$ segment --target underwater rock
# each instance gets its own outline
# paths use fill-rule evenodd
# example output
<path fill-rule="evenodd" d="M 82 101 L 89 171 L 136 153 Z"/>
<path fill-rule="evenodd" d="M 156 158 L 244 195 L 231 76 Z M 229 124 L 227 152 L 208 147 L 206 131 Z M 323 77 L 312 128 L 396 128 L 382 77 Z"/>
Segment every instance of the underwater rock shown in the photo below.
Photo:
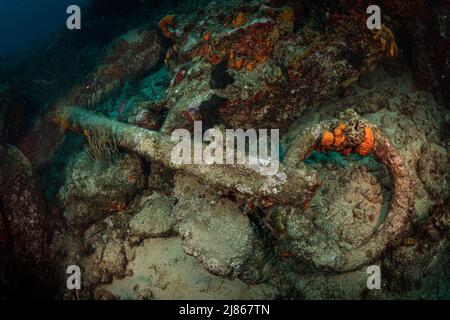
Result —
<path fill-rule="evenodd" d="M 263 126 L 266 119 L 270 118 L 276 122 L 280 121 L 280 109 L 285 107 L 284 101 L 278 96 L 278 92 L 275 84 L 284 82 L 283 72 L 281 68 L 271 60 L 256 66 L 251 72 L 234 70 L 232 72 L 235 81 L 223 89 L 215 91 L 227 100 L 220 106 L 218 110 L 220 117 L 228 127 L 239 128 L 267 128 L 276 127 L 275 124 Z M 277 113 L 274 108 L 278 108 Z"/>
<path fill-rule="evenodd" d="M 325 169 L 321 175 L 321 179 L 323 183 L 321 188 L 311 204 L 311 207 L 305 213 L 314 217 L 314 225 L 318 228 L 325 230 L 329 236 L 339 238 L 340 241 L 357 246 L 365 242 L 371 237 L 382 214 L 383 197 L 381 193 L 380 185 L 375 177 L 370 173 L 363 169 L 353 168 L 350 170 L 337 167 L 335 170 L 331 170 Z M 333 179 L 332 175 L 337 176 L 339 179 Z"/>
<path fill-rule="evenodd" d="M 404 67 L 399 61 L 395 60 L 387 60 L 383 62 L 383 67 L 385 71 L 390 77 L 395 78 L 399 78 L 402 74 L 404 71 Z"/>
<path fill-rule="evenodd" d="M 156 111 L 149 108 L 154 104 L 148 103 L 143 103 L 138 105 L 132 110 L 130 115 L 127 120 L 128 123 L 144 128 L 151 130 L 159 130 L 161 126 L 163 121 L 163 117 L 160 110 Z"/>
<path fill-rule="evenodd" d="M 90 244 L 90 247 L 94 248 L 94 252 L 90 255 L 85 256 L 80 260 L 85 272 L 84 287 L 90 287 L 98 285 L 100 283 L 110 283 L 113 279 L 113 277 L 120 279 L 126 276 L 126 271 L 127 259 L 125 251 L 123 236 L 120 231 L 115 230 L 109 225 L 100 229 L 100 230 L 94 225 L 84 235 L 84 241 Z M 100 233 L 100 237 L 95 237 L 96 233 L 94 232 Z"/>
<path fill-rule="evenodd" d="M 210 87 L 213 89 L 223 89 L 227 87 L 228 85 L 233 83 L 234 79 L 227 71 L 227 61 L 225 60 L 218 64 L 214 67 L 211 73 L 210 83 Z"/>
<path fill-rule="evenodd" d="M 47 228 L 48 206 L 39 184 L 37 176 L 27 158 L 15 147 L 0 143 L 0 208 L 1 242 L 6 245 L 6 251 L 1 251 L 0 268 L 7 269 L 6 282 L 13 281 L 7 285 L 17 286 L 35 284 L 38 291 L 40 281 L 45 278 L 47 262 Z M 51 277 L 46 277 L 47 282 L 52 281 Z"/>
<path fill-rule="evenodd" d="M 429 217 L 422 222 L 416 227 L 417 233 L 423 237 L 427 240 L 434 243 L 439 242 L 443 238 L 449 234 L 446 233 L 450 226 L 450 207 L 447 206 L 445 202 L 444 203 L 438 204 L 431 208 Z"/>
<path fill-rule="evenodd" d="M 148 179 L 148 185 L 147 185 L 150 190 L 157 190 L 165 194 L 171 193 L 173 189 L 173 179 L 175 172 L 169 168 L 168 168 L 157 162 L 150 162 L 150 171 Z"/>
<path fill-rule="evenodd" d="M 364 74 L 366 75 L 361 75 L 358 79 L 358 84 L 361 88 L 366 89 L 368 90 L 373 88 L 375 86 L 375 82 L 373 78 L 373 75 L 369 74 Z"/>
<path fill-rule="evenodd" d="M 128 154 L 118 154 L 117 159 L 109 162 L 93 160 L 87 151 L 83 151 L 77 155 L 70 166 L 66 170 L 66 182 L 64 186 L 60 191 L 59 197 L 65 206 L 64 217 L 70 225 L 83 228 L 112 214 L 126 210 L 127 205 L 144 186 L 144 176 L 141 159 L 134 155 Z"/>
<path fill-rule="evenodd" d="M 194 120 L 199 120 L 195 117 L 200 113 L 199 108 L 201 104 L 209 99 L 213 91 L 210 88 L 209 83 L 212 66 L 208 63 L 198 59 L 192 62 L 192 66 L 187 70 L 184 78 L 175 84 L 170 86 L 166 92 L 166 98 L 162 101 L 169 109 L 167 116 L 161 129 L 162 132 L 169 133 L 178 128 L 189 128 Z"/>
<path fill-rule="evenodd" d="M 210 274 L 194 257 L 185 254 L 181 246 L 181 239 L 177 236 L 167 238 L 154 238 L 145 240 L 142 244 L 133 248 L 135 258 L 128 263 L 128 268 L 132 270 L 132 274 L 122 279 L 115 279 L 109 284 L 97 286 L 97 290 L 106 289 L 119 299 L 155 299 L 159 300 L 174 299 L 275 299 L 277 295 L 277 290 L 268 284 L 250 285 L 238 279 L 231 280 Z"/>
<path fill-rule="evenodd" d="M 98 264 L 95 267 L 100 269 L 101 272 L 103 272 L 102 279 L 103 279 L 109 275 L 111 275 L 117 278 L 123 278 L 126 274 L 125 275 L 127 261 L 123 246 L 120 242 L 111 239 L 106 245 L 103 250 L 102 255 L 101 261 L 97 261 Z"/>
<path fill-rule="evenodd" d="M 134 29 L 112 41 L 109 47 L 105 49 L 103 63 L 83 81 L 81 85 L 76 85 L 66 92 L 56 103 L 54 107 L 66 104 L 79 104 L 90 108 L 99 103 L 127 80 L 144 75 L 156 66 L 161 57 L 162 51 L 161 40 L 155 30 L 147 30 Z M 67 128 L 67 123 L 50 111 L 47 115 L 37 121 L 35 125 L 19 139 L 18 146 L 30 160 L 36 168 L 41 168 L 46 164 L 61 143 L 64 137 L 63 133 Z"/>
<path fill-rule="evenodd" d="M 149 71 L 156 66 L 161 57 L 162 51 L 162 47 L 161 40 L 156 32 L 152 30 L 134 29 L 112 41 L 105 53 L 104 63 L 94 72 L 88 78 L 80 88 L 73 88 L 71 96 L 66 97 L 66 103 L 73 103 L 80 104 L 87 107 L 95 105 L 119 86 L 128 78 L 135 78 L 144 75 Z"/>
<path fill-rule="evenodd" d="M 322 184 L 308 209 L 303 212 L 291 212 L 287 213 L 285 238 L 280 244 L 280 250 L 290 252 L 301 260 L 307 260 L 316 266 L 320 266 L 330 269 L 334 269 L 337 260 L 341 254 L 339 248 L 346 248 L 350 250 L 354 247 L 358 247 L 370 240 L 384 214 L 383 201 L 380 185 L 377 180 L 367 169 L 349 166 L 343 167 L 332 165 L 326 165 L 320 170 Z"/>
<path fill-rule="evenodd" d="M 382 268 L 389 290 L 395 294 L 402 292 L 404 296 L 412 298 L 431 299 L 444 299 L 450 295 L 450 286 L 448 281 L 450 272 L 450 257 L 448 253 L 450 250 L 450 242 L 447 236 L 436 243 L 431 243 L 425 240 L 415 240 L 415 244 L 408 246 L 402 246 L 395 249 L 383 262 Z"/>
<path fill-rule="evenodd" d="M 178 15 L 171 18 L 169 38 L 173 45 L 166 53 L 166 63 L 173 74 L 177 74 L 181 68 L 186 69 L 187 79 L 190 72 L 197 74 L 194 81 L 182 81 L 172 83 L 174 88 L 168 91 L 166 103 L 169 110 L 169 115 L 163 128 L 174 128 L 182 121 L 184 109 L 188 111 L 193 103 L 191 97 L 207 95 L 210 89 L 227 100 L 219 109 L 219 114 L 227 126 L 237 128 L 279 128 L 283 130 L 307 109 L 334 95 L 341 85 L 346 86 L 357 79 L 360 74 L 372 71 L 384 55 L 378 43 L 357 16 L 343 16 L 328 26 L 326 34 L 317 30 L 312 26 L 306 26 L 294 32 L 295 10 L 287 6 L 281 8 L 264 2 L 255 1 L 249 4 L 238 2 L 210 1 L 202 16 L 192 15 Z M 221 72 L 224 83 L 219 86 L 216 77 Z M 209 76 L 213 67 L 214 80 L 210 87 Z M 227 73 L 234 79 L 233 84 L 225 80 Z M 224 65 L 228 65 L 228 73 L 215 71 L 223 69 Z"/>
<path fill-rule="evenodd" d="M 440 129 L 440 134 L 441 138 L 446 145 L 449 146 L 450 146 L 450 112 L 447 118 L 443 124 L 441 130 Z"/>
<path fill-rule="evenodd" d="M 254 261 L 258 258 L 264 258 L 264 254 L 258 254 L 263 247 L 252 228 L 249 220 L 240 210 L 237 204 L 229 200 L 211 192 L 190 176 L 177 175 L 175 179 L 175 187 L 174 192 L 178 202 L 174 209 L 174 214 L 179 221 L 179 232 L 182 238 L 184 252 L 197 258 L 210 273 L 233 279 L 244 274 L 246 269 L 253 268 L 260 271 L 254 273 L 250 279 L 249 274 L 245 274 L 244 281 L 252 283 L 259 282 L 266 261 Z"/>
<path fill-rule="evenodd" d="M 5 223 L 2 217 L 0 219 L 0 253 L 3 258 L 0 261 L 0 287 L 7 288 L 9 283 L 13 283 L 14 278 L 13 277 L 11 263 L 11 259 L 10 255 L 8 251 L 8 230 Z M 1 298 L 7 293 L 3 291 L 0 295 Z"/>
<path fill-rule="evenodd" d="M 37 121 L 35 125 L 31 129 L 21 136 L 18 142 L 18 147 L 26 156 L 35 168 L 40 169 L 44 167 L 62 144 L 64 136 L 58 125 L 46 118 L 44 118 Z"/>
<path fill-rule="evenodd" d="M 20 136 L 30 123 L 34 114 L 36 108 L 30 100 L 30 97 L 24 89 L 20 81 L 14 81 L 12 84 L 6 84 L 0 83 L 0 141 L 2 141 L 12 145 L 16 145 Z"/>
<path fill-rule="evenodd" d="M 172 208 L 175 199 L 158 193 L 154 193 L 148 196 L 145 196 L 140 200 L 138 205 L 139 211 L 131 218 L 129 227 L 130 229 L 130 235 L 139 237 L 140 239 L 144 239 L 154 237 L 163 237 L 169 235 L 173 230 L 176 221 L 172 214 Z"/>
<path fill-rule="evenodd" d="M 420 86 L 429 90 L 434 94 L 436 100 L 448 107 L 450 103 L 449 95 L 450 81 L 450 66 L 448 62 L 448 58 L 450 54 L 450 45 L 448 40 L 438 34 L 436 27 L 436 23 L 429 18 L 439 19 L 439 15 L 447 16 L 445 12 L 450 10 L 450 5 L 446 1 L 447 10 L 443 7 L 431 11 L 421 15 L 419 19 L 417 18 L 411 20 L 407 25 L 407 29 L 409 36 L 408 40 L 412 42 L 411 49 L 413 73 L 416 81 Z M 448 22 L 445 28 L 449 29 Z"/>
<path fill-rule="evenodd" d="M 386 108 L 387 104 L 387 102 L 386 98 L 381 95 L 377 93 L 372 94 L 368 94 L 360 97 L 359 96 L 355 103 L 354 110 L 363 115 L 369 113 L 373 113 L 378 111 L 384 108 Z"/>
<path fill-rule="evenodd" d="M 98 300 L 117 300 L 117 297 L 109 291 L 104 289 L 100 289 L 95 291 L 95 299 Z"/>
<path fill-rule="evenodd" d="M 424 143 L 421 149 L 421 155 L 419 159 L 417 169 L 419 177 L 424 184 L 428 192 L 434 197 L 440 199 L 445 199 L 449 196 L 450 188 L 450 175 L 449 171 L 450 161 L 447 150 L 440 146 L 433 143 Z"/>
<path fill-rule="evenodd" d="M 300 274 L 289 271 L 285 273 L 285 281 L 279 284 L 281 295 L 286 298 L 292 297 L 293 294 L 296 299 L 315 300 L 347 300 L 351 300 L 364 299 L 367 293 L 367 289 L 366 285 L 367 279 L 367 271 L 365 267 L 351 272 L 338 274 L 318 274 L 314 273 L 310 274 L 306 273 Z"/>

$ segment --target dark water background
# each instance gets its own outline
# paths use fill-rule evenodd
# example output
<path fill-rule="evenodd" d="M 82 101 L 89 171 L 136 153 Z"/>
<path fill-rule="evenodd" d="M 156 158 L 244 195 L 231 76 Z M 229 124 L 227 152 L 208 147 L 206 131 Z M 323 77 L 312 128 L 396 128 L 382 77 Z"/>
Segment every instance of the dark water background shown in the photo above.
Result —
<path fill-rule="evenodd" d="M 35 43 L 45 39 L 53 32 L 65 24 L 66 19 L 69 15 L 65 12 L 68 6 L 74 4 L 81 7 L 89 3 L 89 0 L 0 0 L 0 55 L 20 52 L 26 50 Z"/>

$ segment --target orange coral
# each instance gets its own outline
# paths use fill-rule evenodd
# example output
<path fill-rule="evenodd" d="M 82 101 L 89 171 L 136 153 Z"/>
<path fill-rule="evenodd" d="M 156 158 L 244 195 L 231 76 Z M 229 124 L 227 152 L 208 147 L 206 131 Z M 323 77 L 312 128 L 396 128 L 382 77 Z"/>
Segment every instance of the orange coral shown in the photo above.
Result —
<path fill-rule="evenodd" d="M 209 45 L 207 44 L 204 45 L 199 48 L 199 49 L 197 54 L 203 57 L 208 56 L 211 50 Z"/>
<path fill-rule="evenodd" d="M 213 53 L 208 56 L 208 62 L 214 65 L 215 65 L 221 62 L 222 61 L 222 57 L 220 55 L 216 54 Z"/>
<path fill-rule="evenodd" d="M 203 40 L 208 41 L 209 41 L 211 34 L 211 32 L 209 32 L 203 35 Z"/>
<path fill-rule="evenodd" d="M 345 136 L 343 135 L 339 135 L 341 136 L 335 136 L 335 137 L 334 141 L 333 146 L 335 149 L 338 149 L 344 144 L 345 140 Z"/>
<path fill-rule="evenodd" d="M 329 149 L 340 151 L 344 155 L 348 155 L 352 152 L 353 148 L 346 140 L 345 130 L 347 129 L 347 125 L 340 123 L 332 132 L 328 130 L 324 132 L 321 139 L 319 151 L 323 151 Z M 366 156 L 373 150 L 374 144 L 374 136 L 371 128 L 367 126 L 364 130 L 364 138 L 362 143 L 357 147 L 355 151 L 362 156 Z"/>
<path fill-rule="evenodd" d="M 228 62 L 228 66 L 231 68 L 238 69 L 238 70 L 242 68 L 244 64 L 244 60 L 242 59 L 237 59 L 235 58 L 235 54 L 233 50 L 231 50 L 229 54 Z"/>
<path fill-rule="evenodd" d="M 126 203 L 123 201 L 112 201 L 110 204 L 109 211 L 112 212 L 118 212 L 125 211 L 126 209 Z"/>
<path fill-rule="evenodd" d="M 394 41 L 391 41 L 390 43 L 390 47 L 388 53 L 389 57 L 394 58 L 398 55 L 398 49 Z"/>
<path fill-rule="evenodd" d="M 332 132 L 328 130 L 325 131 L 322 136 L 321 142 L 321 146 L 327 149 L 333 148 L 333 149 L 337 150 L 342 148 L 345 142 L 346 138 L 344 134 L 344 130 L 346 129 L 346 125 L 342 124 L 339 124 Z"/>
<path fill-rule="evenodd" d="M 365 129 L 364 127 L 364 139 L 362 143 L 356 148 L 356 152 L 362 156 L 365 156 L 369 154 L 372 150 L 374 146 L 374 136 L 371 128 L 370 127 L 366 127 Z"/>
<path fill-rule="evenodd" d="M 170 54 L 169 50 L 168 50 L 165 55 L 164 62 L 167 66 L 168 65 L 170 58 L 171 55 Z"/>
<path fill-rule="evenodd" d="M 168 26 L 172 25 L 175 17 L 174 15 L 167 15 L 161 19 L 158 24 L 159 27 L 163 34 L 166 38 L 170 38 L 173 36 L 173 32 L 172 32 L 168 30 Z"/>
<path fill-rule="evenodd" d="M 348 96 L 352 95 L 352 89 L 350 87 L 346 87 L 348 88 L 345 88 L 344 93 L 343 92 L 344 97 L 348 97 Z"/>
<path fill-rule="evenodd" d="M 413 238 L 406 238 L 402 240 L 402 245 L 407 246 L 414 246 L 416 244 L 416 240 Z"/>
<path fill-rule="evenodd" d="M 333 144 L 334 140 L 334 136 L 333 133 L 327 130 L 323 133 L 321 141 L 321 145 L 325 148 L 330 149 Z"/>
<path fill-rule="evenodd" d="M 267 60 L 267 56 L 265 55 L 260 54 L 256 56 L 256 59 L 258 63 L 263 63 Z"/>
<path fill-rule="evenodd" d="M 333 132 L 334 136 L 334 141 L 333 146 L 335 149 L 339 149 L 344 143 L 345 141 L 345 137 L 343 133 L 343 132 L 346 128 L 347 127 L 343 124 L 340 124 L 339 126 L 335 128 Z"/>
<path fill-rule="evenodd" d="M 288 23 L 293 22 L 294 18 L 294 13 L 292 9 L 293 8 L 288 7 L 284 7 L 281 12 L 279 16 L 279 20 L 283 23 Z"/>
<path fill-rule="evenodd" d="M 282 257 L 288 258 L 293 257 L 293 253 L 290 251 L 283 251 L 281 254 Z"/>
<path fill-rule="evenodd" d="M 254 63 L 252 62 L 248 62 L 250 63 L 246 63 L 245 67 L 247 71 L 252 71 L 254 67 Z"/>
<path fill-rule="evenodd" d="M 240 26 L 244 25 L 246 20 L 245 18 L 245 14 L 243 12 L 239 12 L 237 16 L 233 19 L 232 24 L 234 28 L 240 27 Z"/>
<path fill-rule="evenodd" d="M 228 63 L 229 67 L 233 67 L 234 66 L 236 62 L 235 59 L 235 54 L 233 50 L 230 50 L 228 59 Z"/>
<path fill-rule="evenodd" d="M 238 69 L 238 70 L 242 68 L 244 64 L 244 60 L 243 59 L 240 59 L 236 60 L 233 67 L 236 69 Z"/>
<path fill-rule="evenodd" d="M 65 117 L 61 117 L 57 115 L 54 119 L 54 122 L 60 125 L 59 126 L 60 133 L 65 133 L 70 127 L 70 125 L 68 121 Z"/>
<path fill-rule="evenodd" d="M 219 63 L 228 55 L 228 67 L 236 69 L 244 69 L 250 71 L 259 64 L 266 62 L 273 49 L 273 44 L 270 39 L 270 35 L 273 30 L 272 26 L 264 23 L 257 23 L 246 28 L 242 34 L 237 38 L 227 37 L 218 42 L 211 41 L 212 34 L 206 33 L 207 37 L 203 36 L 203 40 L 209 39 L 209 41 L 205 42 L 190 54 L 190 60 L 197 56 L 205 57 L 210 63 L 215 64 Z M 241 20 L 242 18 L 238 19 L 239 15 L 234 20 Z"/>
<path fill-rule="evenodd" d="M 381 29 L 377 31 L 376 32 L 374 36 L 374 40 L 379 40 L 381 45 L 381 49 L 379 49 L 383 52 L 386 52 L 386 55 L 390 58 L 396 58 L 398 54 L 398 50 L 393 32 L 385 25 L 383 24 Z"/>

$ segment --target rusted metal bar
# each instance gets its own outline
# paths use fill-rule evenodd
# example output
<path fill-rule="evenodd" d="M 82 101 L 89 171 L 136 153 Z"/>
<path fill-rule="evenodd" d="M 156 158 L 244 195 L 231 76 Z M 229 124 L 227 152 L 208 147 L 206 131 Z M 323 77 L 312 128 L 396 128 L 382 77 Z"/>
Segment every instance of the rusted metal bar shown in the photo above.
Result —
<path fill-rule="evenodd" d="M 186 164 L 176 164 L 171 161 L 171 152 L 176 143 L 167 135 L 110 119 L 79 107 L 71 106 L 57 108 L 54 118 L 66 129 L 81 133 L 92 128 L 102 128 L 115 136 L 119 147 L 136 153 L 148 160 L 158 162 L 170 168 L 195 176 L 208 185 L 220 189 L 232 190 L 245 196 L 264 196 L 281 203 L 296 205 L 303 207 L 309 203 L 320 183 L 319 177 L 315 171 L 302 164 L 295 168 L 281 164 L 277 174 L 271 176 L 263 175 L 253 166 L 245 164 L 218 164 L 208 165 Z"/>

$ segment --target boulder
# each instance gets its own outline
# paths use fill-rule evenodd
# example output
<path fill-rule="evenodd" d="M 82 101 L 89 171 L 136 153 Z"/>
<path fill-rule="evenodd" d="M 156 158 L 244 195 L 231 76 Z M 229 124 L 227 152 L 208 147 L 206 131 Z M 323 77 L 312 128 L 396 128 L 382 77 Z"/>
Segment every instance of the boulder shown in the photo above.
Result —
<path fill-rule="evenodd" d="M 210 273 L 233 279 L 240 276 L 245 282 L 260 282 L 265 264 L 265 255 L 263 251 L 263 244 L 254 231 L 251 222 L 242 212 L 237 204 L 226 198 L 221 198 L 219 194 L 212 192 L 190 176 L 176 175 L 174 192 L 178 202 L 174 209 L 174 214 L 179 221 L 179 232 L 182 238 L 183 248 L 186 253 L 195 257 Z M 249 269 L 253 270 L 251 277 L 246 273 Z"/>
<path fill-rule="evenodd" d="M 139 238 L 144 239 L 154 237 L 163 237 L 169 235 L 173 230 L 176 221 L 172 214 L 172 208 L 175 199 L 156 192 L 150 195 L 142 197 L 138 206 L 139 210 L 136 215 L 131 218 L 129 226 L 130 230 L 130 235 L 139 237 Z"/>
<path fill-rule="evenodd" d="M 129 202 L 133 199 L 135 195 L 143 189 L 144 185 L 144 176 L 141 159 L 135 155 L 129 154 L 118 154 L 117 159 L 110 161 L 99 161 L 93 160 L 87 151 L 81 151 L 66 169 L 66 182 L 59 192 L 59 197 L 65 207 L 64 217 L 71 226 L 84 228 L 97 221 L 101 220 L 109 215 L 120 212 L 125 211 Z"/>

